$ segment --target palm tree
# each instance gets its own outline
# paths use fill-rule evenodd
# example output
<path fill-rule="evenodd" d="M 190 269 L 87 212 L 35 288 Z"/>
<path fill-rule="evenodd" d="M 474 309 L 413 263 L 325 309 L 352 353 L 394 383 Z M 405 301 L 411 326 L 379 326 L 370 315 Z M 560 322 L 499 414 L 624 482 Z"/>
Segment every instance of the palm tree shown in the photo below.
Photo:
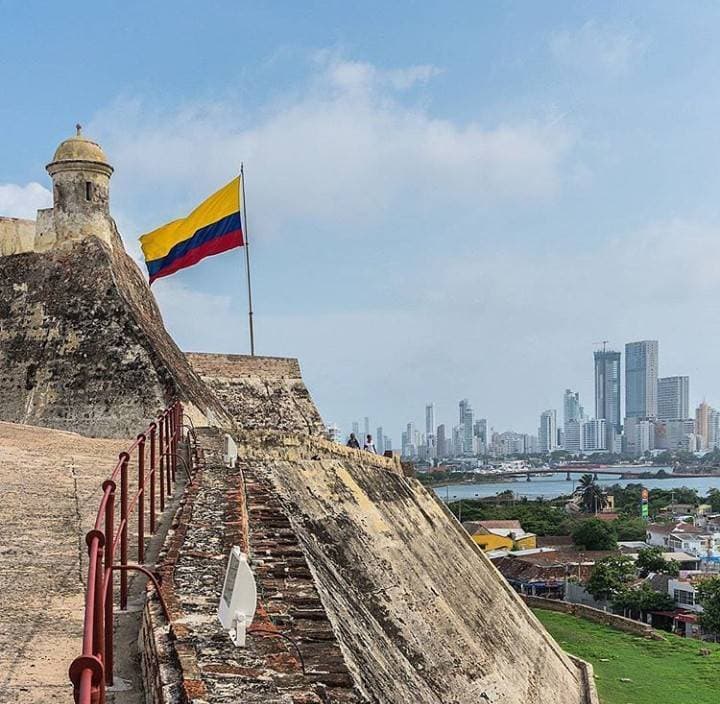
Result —
<path fill-rule="evenodd" d="M 582 475 L 580 479 L 579 488 L 582 498 L 583 510 L 589 513 L 601 511 L 608 504 L 606 496 L 593 477 L 590 473 Z"/>

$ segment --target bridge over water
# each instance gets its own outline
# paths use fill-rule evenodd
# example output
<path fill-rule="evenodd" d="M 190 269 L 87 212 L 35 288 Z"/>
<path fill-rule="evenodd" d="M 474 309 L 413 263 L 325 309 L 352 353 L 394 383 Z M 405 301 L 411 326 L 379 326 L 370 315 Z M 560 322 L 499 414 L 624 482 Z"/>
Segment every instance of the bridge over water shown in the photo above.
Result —
<path fill-rule="evenodd" d="M 582 475 L 591 474 L 596 481 L 601 476 L 609 476 L 621 479 L 639 479 L 648 478 L 649 473 L 653 479 L 674 478 L 689 478 L 720 477 L 720 471 L 715 471 L 700 473 L 678 472 L 668 472 L 660 470 L 654 472 L 628 471 L 626 467 L 613 468 L 608 466 L 599 468 L 583 467 L 540 468 L 527 470 L 502 472 L 493 474 L 494 477 L 503 478 L 509 478 L 525 476 L 527 481 L 531 481 L 533 476 L 542 476 L 566 473 L 566 481 L 572 481 L 572 475 Z"/>

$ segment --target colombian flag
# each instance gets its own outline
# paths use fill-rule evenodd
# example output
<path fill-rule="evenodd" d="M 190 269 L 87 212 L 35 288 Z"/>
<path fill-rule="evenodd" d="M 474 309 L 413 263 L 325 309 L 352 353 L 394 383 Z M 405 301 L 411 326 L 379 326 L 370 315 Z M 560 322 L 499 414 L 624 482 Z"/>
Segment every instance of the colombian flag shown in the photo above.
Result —
<path fill-rule="evenodd" d="M 139 238 L 144 255 L 151 285 L 155 280 L 197 263 L 206 257 L 214 255 L 245 244 L 241 220 L 240 175 L 203 202 L 186 218 L 173 221 Z"/>

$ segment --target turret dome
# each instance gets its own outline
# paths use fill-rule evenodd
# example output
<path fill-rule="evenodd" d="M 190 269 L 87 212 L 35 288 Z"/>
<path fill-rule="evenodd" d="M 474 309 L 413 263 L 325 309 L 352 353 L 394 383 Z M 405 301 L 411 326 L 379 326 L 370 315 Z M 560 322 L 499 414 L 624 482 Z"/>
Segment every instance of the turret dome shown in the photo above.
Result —
<path fill-rule="evenodd" d="M 95 164 L 101 170 L 107 170 L 112 174 L 112 169 L 102 148 L 95 142 L 83 136 L 81 125 L 76 125 L 77 134 L 63 141 L 55 151 L 52 161 L 46 168 L 51 175 L 56 171 L 65 170 L 73 163 L 79 167 Z"/>

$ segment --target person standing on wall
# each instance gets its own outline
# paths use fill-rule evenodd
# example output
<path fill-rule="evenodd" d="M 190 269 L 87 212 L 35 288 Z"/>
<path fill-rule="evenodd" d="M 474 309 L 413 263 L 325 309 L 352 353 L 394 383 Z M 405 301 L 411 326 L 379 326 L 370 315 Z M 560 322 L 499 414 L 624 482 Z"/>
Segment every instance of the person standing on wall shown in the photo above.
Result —
<path fill-rule="evenodd" d="M 364 445 L 364 450 L 365 450 L 374 454 L 377 454 L 377 452 L 371 436 L 372 435 L 368 434 Z"/>
<path fill-rule="evenodd" d="M 351 431 L 349 439 L 346 446 L 355 449 L 360 449 L 359 441 L 357 439 L 354 432 L 353 434 Z"/>

